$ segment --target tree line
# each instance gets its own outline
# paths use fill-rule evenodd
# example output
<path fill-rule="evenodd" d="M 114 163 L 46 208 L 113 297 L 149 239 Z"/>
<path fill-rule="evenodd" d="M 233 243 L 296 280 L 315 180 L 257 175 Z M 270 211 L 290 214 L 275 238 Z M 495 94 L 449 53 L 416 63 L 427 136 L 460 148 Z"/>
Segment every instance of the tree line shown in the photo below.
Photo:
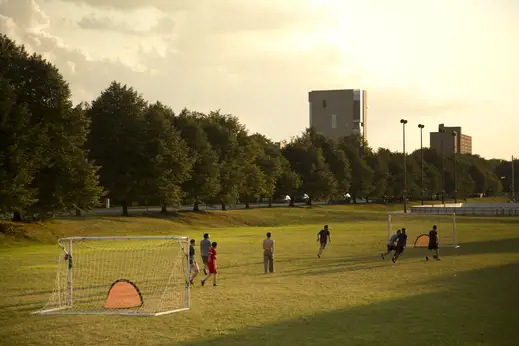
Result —
<path fill-rule="evenodd" d="M 291 204 L 305 194 L 308 205 L 314 200 L 344 200 L 347 194 L 355 202 L 360 198 L 373 201 L 402 199 L 404 191 L 404 154 L 380 148 L 376 151 L 355 135 L 334 140 L 308 129 L 282 148 L 263 135 L 249 133 L 237 117 L 217 111 L 203 113 L 185 109 L 177 114 L 169 107 L 159 102 L 149 103 L 133 88 L 114 81 L 92 102 L 73 105 L 69 86 L 57 68 L 37 54 L 30 53 L 3 34 L 0 38 L 0 212 L 12 214 L 15 221 L 21 221 L 24 215 L 46 215 L 63 211 L 77 210 L 77 214 L 100 205 L 104 198 L 109 198 L 123 207 L 123 214 L 128 216 L 128 207 L 135 202 L 148 205 L 161 205 L 163 212 L 180 204 L 192 204 L 194 211 L 199 210 L 200 204 L 220 204 L 222 209 L 239 202 L 248 205 L 262 199 L 272 202 L 287 195 L 291 197 Z M 443 190 L 448 199 L 455 193 L 460 198 L 479 193 L 494 195 L 511 189 L 511 162 L 484 159 L 476 155 L 457 155 L 457 180 L 455 192 L 453 156 L 444 155 L 424 147 L 423 180 L 425 199 L 438 199 Z M 410 199 L 419 199 L 422 193 L 421 152 L 417 150 L 407 156 L 407 194 Z"/>

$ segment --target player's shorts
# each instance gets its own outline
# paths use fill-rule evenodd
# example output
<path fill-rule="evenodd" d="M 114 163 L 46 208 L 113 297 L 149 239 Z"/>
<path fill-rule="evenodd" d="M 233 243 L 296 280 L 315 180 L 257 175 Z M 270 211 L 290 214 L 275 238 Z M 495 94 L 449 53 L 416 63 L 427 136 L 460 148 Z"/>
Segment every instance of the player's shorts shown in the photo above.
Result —
<path fill-rule="evenodd" d="M 194 260 L 190 263 L 190 270 L 193 272 L 197 272 L 199 271 L 199 267 L 196 261 L 196 260 L 192 259 Z"/>
<path fill-rule="evenodd" d="M 215 265 L 213 264 L 208 264 L 209 273 L 211 274 L 215 274 L 217 273 L 216 269 L 217 269 Z"/>
<path fill-rule="evenodd" d="M 430 243 L 428 246 L 428 249 L 431 250 L 437 250 L 438 248 L 438 244 L 434 243 Z"/>
<path fill-rule="evenodd" d="M 396 252 L 400 254 L 404 252 L 405 248 L 405 247 L 400 246 L 396 246 Z"/>
<path fill-rule="evenodd" d="M 201 256 L 203 264 L 207 265 L 208 263 L 208 256 Z"/>
<path fill-rule="evenodd" d="M 397 249 L 396 245 L 393 244 L 389 245 L 388 243 L 387 248 L 388 253 L 389 251 L 393 251 Z"/>
<path fill-rule="evenodd" d="M 327 242 L 320 242 L 320 246 L 323 250 L 327 245 Z"/>

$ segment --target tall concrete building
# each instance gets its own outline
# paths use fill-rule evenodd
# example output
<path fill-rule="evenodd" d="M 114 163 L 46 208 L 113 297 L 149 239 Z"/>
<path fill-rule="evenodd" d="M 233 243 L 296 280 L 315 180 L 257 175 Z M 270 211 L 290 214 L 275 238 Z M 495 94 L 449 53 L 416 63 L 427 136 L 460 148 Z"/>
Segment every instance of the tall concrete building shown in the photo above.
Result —
<path fill-rule="evenodd" d="M 309 92 L 309 126 L 315 128 L 317 132 L 334 139 L 355 134 L 359 135 L 365 141 L 367 141 L 367 95 L 366 90 L 358 89 L 345 89 L 341 90 L 322 90 Z"/>
<path fill-rule="evenodd" d="M 430 132 L 430 147 L 441 153 L 442 143 L 443 141 L 443 149 L 445 154 L 450 154 L 454 153 L 463 154 L 472 154 L 472 138 L 462 132 L 462 127 L 458 126 L 452 127 L 447 127 L 443 125 L 445 124 L 440 124 L 438 128 L 438 132 Z M 457 135 L 455 137 L 452 132 L 455 131 Z"/>

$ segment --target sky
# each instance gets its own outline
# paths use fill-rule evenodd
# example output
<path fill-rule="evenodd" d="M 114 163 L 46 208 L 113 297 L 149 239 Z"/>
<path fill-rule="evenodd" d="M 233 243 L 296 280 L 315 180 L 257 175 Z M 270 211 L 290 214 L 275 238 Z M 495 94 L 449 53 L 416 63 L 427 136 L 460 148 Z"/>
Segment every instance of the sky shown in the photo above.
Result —
<path fill-rule="evenodd" d="M 325 89 L 366 89 L 368 93 L 368 141 L 370 146 L 402 151 L 402 118 L 408 120 L 406 131 L 406 148 L 411 151 L 420 147 L 419 123 L 424 124 L 424 147 L 429 145 L 429 131 L 435 131 L 440 122 L 448 126 L 462 126 L 462 133 L 472 136 L 473 152 L 486 158 L 510 159 L 511 155 L 519 156 L 519 109 L 517 105 L 519 86 L 519 1 L 515 0 L 260 0 L 0 0 L 0 31 L 32 51 L 40 53 L 57 66 L 70 84 L 74 102 L 93 101 L 113 80 L 132 86 L 151 102 L 158 100 L 170 106 L 177 112 L 184 108 L 204 112 L 217 110 L 237 116 L 251 132 L 259 132 L 276 141 L 299 135 L 308 125 L 308 91 Z"/>

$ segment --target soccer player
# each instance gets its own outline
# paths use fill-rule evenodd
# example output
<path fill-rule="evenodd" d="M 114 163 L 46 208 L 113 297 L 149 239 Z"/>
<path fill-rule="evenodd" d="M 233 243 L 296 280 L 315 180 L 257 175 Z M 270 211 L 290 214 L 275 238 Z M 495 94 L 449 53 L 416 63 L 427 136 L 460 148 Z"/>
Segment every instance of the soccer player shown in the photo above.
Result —
<path fill-rule="evenodd" d="M 211 242 L 209 239 L 209 234 L 205 233 L 203 236 L 203 240 L 200 241 L 200 252 L 203 264 L 204 264 L 204 274 L 207 275 L 208 263 L 208 252 L 211 246 Z"/>
<path fill-rule="evenodd" d="M 190 272 L 191 270 L 190 277 L 190 283 L 191 285 L 195 284 L 193 282 L 194 278 L 198 275 L 199 269 L 198 265 L 195 258 L 195 250 L 194 246 L 195 242 L 195 239 L 191 239 L 190 241 L 189 254 Z"/>
<path fill-rule="evenodd" d="M 265 274 L 274 272 L 274 261 L 273 257 L 274 251 L 274 240 L 271 239 L 271 232 L 267 232 L 266 235 L 267 238 L 263 240 L 264 260 L 264 268 Z"/>
<path fill-rule="evenodd" d="M 323 230 L 320 231 L 317 235 L 317 241 L 320 241 L 320 248 L 318 254 L 317 253 L 318 258 L 320 258 L 328 242 L 331 243 L 331 237 L 330 232 L 328 229 L 328 225 L 325 225 Z"/>
<path fill-rule="evenodd" d="M 396 251 L 396 242 L 398 238 L 398 237 L 401 233 L 401 230 L 399 229 L 398 228 L 397 232 L 390 237 L 387 244 L 387 252 L 385 253 L 381 253 L 382 260 L 383 259 L 385 259 L 385 256 L 389 255 L 392 251 Z"/>
<path fill-rule="evenodd" d="M 439 255 L 439 241 L 438 237 L 437 226 L 435 225 L 434 224 L 432 230 L 429 231 L 429 239 L 428 250 L 433 253 L 433 258 L 437 260 L 440 260 Z M 425 257 L 426 261 L 430 260 L 429 259 L 429 256 Z"/>
<path fill-rule="evenodd" d="M 212 242 L 211 247 L 208 251 L 208 260 L 207 264 L 209 272 L 206 276 L 201 282 L 202 286 L 204 286 L 206 280 L 213 276 L 213 286 L 217 286 L 217 275 L 216 254 L 216 250 L 217 244 L 216 242 Z"/>
<path fill-rule="evenodd" d="M 407 237 L 406 232 L 406 228 L 402 228 L 401 233 L 398 237 L 397 240 L 396 250 L 392 260 L 394 264 L 399 257 L 402 253 L 403 253 L 406 246 Z"/>

